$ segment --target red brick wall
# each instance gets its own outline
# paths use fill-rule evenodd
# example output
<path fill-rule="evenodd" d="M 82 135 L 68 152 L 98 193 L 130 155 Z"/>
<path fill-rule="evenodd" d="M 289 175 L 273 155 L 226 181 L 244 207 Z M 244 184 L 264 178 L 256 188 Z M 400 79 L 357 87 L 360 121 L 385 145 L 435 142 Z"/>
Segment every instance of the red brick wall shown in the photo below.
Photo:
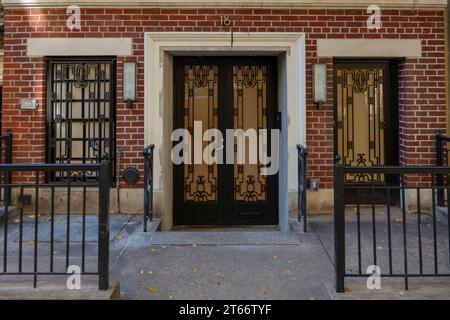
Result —
<path fill-rule="evenodd" d="M 14 161 L 18 163 L 31 162 L 43 162 L 45 158 L 45 61 L 41 58 L 26 57 L 26 39 L 32 37 L 132 37 L 134 41 L 133 57 L 118 57 L 117 109 L 117 147 L 124 151 L 120 166 L 136 165 L 142 169 L 142 152 L 144 141 L 144 86 L 143 82 L 144 68 L 144 31 L 229 31 L 230 27 L 220 27 L 220 15 L 229 15 L 235 32 L 306 32 L 307 92 L 307 145 L 310 151 L 309 164 L 309 177 L 319 177 L 323 187 L 332 188 L 333 140 L 332 58 L 318 59 L 316 52 L 316 42 L 318 38 L 421 39 L 424 53 L 422 59 L 406 59 L 399 69 L 400 151 L 401 164 L 434 164 L 434 129 L 445 127 L 444 11 L 394 10 L 382 10 L 383 27 L 379 30 L 369 30 L 365 27 L 368 16 L 364 10 L 330 9 L 181 9 L 81 9 L 81 31 L 70 32 L 67 28 L 65 9 L 40 9 L 26 10 L 6 9 L 5 37 L 4 94 L 3 128 L 12 128 L 14 135 Z M 139 62 L 139 100 L 130 111 L 122 102 L 121 83 L 122 63 L 125 59 Z M 317 110 L 311 99 L 311 64 L 324 61 L 329 67 L 328 79 L 329 97 L 327 104 Z M 40 108 L 34 112 L 19 110 L 19 99 L 32 97 L 39 100 Z"/>

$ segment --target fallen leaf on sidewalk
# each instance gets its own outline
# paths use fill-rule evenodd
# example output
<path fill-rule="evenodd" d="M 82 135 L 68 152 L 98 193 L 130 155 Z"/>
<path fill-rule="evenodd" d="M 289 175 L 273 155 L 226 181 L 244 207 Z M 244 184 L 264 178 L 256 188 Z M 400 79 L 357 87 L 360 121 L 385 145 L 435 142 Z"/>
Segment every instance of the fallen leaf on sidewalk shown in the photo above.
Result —
<path fill-rule="evenodd" d="M 260 290 L 261 294 L 265 294 L 264 295 L 268 293 L 268 290 L 265 288 L 261 288 Z"/>
<path fill-rule="evenodd" d="M 30 246 L 34 246 L 34 241 L 33 240 L 29 240 L 28 243 Z"/>
<path fill-rule="evenodd" d="M 157 252 L 157 249 L 156 249 L 152 247 L 151 250 L 153 252 Z"/>
<path fill-rule="evenodd" d="M 192 268 L 192 272 L 196 273 L 197 272 L 197 268 L 193 267 L 195 268 Z"/>
<path fill-rule="evenodd" d="M 31 219 L 35 219 L 36 217 L 36 215 L 32 214 L 26 216 Z M 40 216 L 40 214 L 38 214 L 37 217 L 38 219 Z"/>
<path fill-rule="evenodd" d="M 117 234 L 114 239 L 116 241 L 120 241 L 122 238 L 120 234 Z"/>
<path fill-rule="evenodd" d="M 142 268 L 139 273 L 142 275 L 143 273 L 144 275 L 144 270 Z"/>
<path fill-rule="evenodd" d="M 224 279 L 224 277 L 221 272 L 217 272 L 216 275 L 216 281 L 217 285 L 221 285 L 221 283 Z"/>
<path fill-rule="evenodd" d="M 151 293 L 156 293 L 157 291 L 157 289 L 153 287 L 148 287 L 147 290 Z"/>

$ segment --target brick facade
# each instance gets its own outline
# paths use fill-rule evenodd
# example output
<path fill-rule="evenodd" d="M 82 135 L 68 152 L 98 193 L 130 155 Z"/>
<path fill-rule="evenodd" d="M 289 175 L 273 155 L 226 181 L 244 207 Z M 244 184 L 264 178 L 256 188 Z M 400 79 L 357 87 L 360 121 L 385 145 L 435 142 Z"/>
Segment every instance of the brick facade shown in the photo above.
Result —
<path fill-rule="evenodd" d="M 118 9 L 81 9 L 81 31 L 69 31 L 66 26 L 66 9 L 7 9 L 5 11 L 5 44 L 3 104 L 3 129 L 11 128 L 14 134 L 14 163 L 45 162 L 45 59 L 26 56 L 26 38 L 38 37 L 133 37 L 133 56 L 118 57 L 117 78 L 117 148 L 122 149 L 121 168 L 133 165 L 143 169 L 142 155 L 144 137 L 144 32 L 157 31 L 198 31 L 203 32 L 230 31 L 230 27 L 220 27 L 220 15 L 229 15 L 235 32 L 304 32 L 306 37 L 307 133 L 307 146 L 309 150 L 309 176 L 320 179 L 322 187 L 332 188 L 333 140 L 333 58 L 317 58 L 316 41 L 321 38 L 365 39 L 418 39 L 422 41 L 423 57 L 419 59 L 406 59 L 399 66 L 400 163 L 411 165 L 417 164 L 426 165 L 434 164 L 434 139 L 435 129 L 446 127 L 445 54 L 445 19 L 443 10 L 382 10 L 383 27 L 379 30 L 368 30 L 365 24 L 369 15 L 362 9 L 180 9 L 152 9 L 148 8 Z M 138 89 L 139 100 L 130 111 L 122 101 L 122 62 L 126 60 L 138 61 L 139 78 Z M 328 103 L 319 109 L 312 103 L 311 74 L 311 65 L 318 62 L 328 63 Z M 36 98 L 40 105 L 38 111 L 21 111 L 18 104 L 21 98 Z"/>

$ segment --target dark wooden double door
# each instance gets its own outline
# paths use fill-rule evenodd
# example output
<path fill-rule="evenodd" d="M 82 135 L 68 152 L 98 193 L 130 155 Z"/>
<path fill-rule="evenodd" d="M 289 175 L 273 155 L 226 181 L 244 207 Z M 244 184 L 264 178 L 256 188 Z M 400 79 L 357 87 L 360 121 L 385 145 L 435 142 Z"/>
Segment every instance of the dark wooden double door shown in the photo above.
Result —
<path fill-rule="evenodd" d="M 210 129 L 218 129 L 223 135 L 222 163 L 205 163 L 203 158 L 199 164 L 192 155 L 191 162 L 174 165 L 174 225 L 208 226 L 239 225 L 273 225 L 278 223 L 277 184 L 278 175 L 265 176 L 261 174 L 262 165 L 259 158 L 257 162 L 250 162 L 249 145 L 256 142 L 245 138 L 245 162 L 238 161 L 238 152 L 237 139 L 227 139 L 226 129 L 256 130 L 263 129 L 271 130 L 277 128 L 276 73 L 276 59 L 269 57 L 177 57 L 174 62 L 174 127 L 188 130 L 192 138 L 191 153 L 204 151 L 212 140 L 202 142 L 196 146 L 195 135 L 195 127 L 201 125 L 201 134 Z M 233 161 L 227 161 L 227 153 L 232 156 Z M 269 151 L 271 143 L 269 133 L 268 139 Z M 260 147 L 260 135 L 256 138 Z"/>

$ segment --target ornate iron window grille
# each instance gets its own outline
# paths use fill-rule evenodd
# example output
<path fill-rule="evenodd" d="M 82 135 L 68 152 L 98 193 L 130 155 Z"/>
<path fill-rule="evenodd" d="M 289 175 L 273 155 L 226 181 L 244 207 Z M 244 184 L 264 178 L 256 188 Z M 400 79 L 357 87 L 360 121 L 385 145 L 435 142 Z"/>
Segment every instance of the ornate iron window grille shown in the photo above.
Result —
<path fill-rule="evenodd" d="M 110 164 L 111 182 L 115 183 L 116 179 L 115 164 L 115 103 L 116 63 L 115 59 L 109 58 L 92 59 L 88 58 L 75 58 L 71 59 L 50 58 L 48 62 L 47 89 L 47 162 L 59 164 L 96 164 L 107 160 Z M 81 172 L 73 171 L 69 177 L 66 172 L 53 172 L 49 178 L 53 182 L 76 181 L 98 181 L 98 175 L 96 171 L 91 172 L 85 171 Z"/>

